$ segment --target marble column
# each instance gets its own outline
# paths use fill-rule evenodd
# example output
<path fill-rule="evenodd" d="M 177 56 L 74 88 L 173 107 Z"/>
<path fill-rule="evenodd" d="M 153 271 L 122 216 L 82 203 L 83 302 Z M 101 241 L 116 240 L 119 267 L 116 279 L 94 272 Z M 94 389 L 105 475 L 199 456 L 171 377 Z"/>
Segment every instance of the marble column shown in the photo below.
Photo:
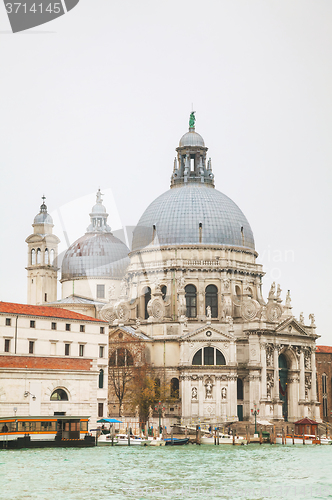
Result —
<path fill-rule="evenodd" d="M 279 400 L 279 352 L 278 348 L 275 348 L 274 351 L 273 356 L 274 376 L 274 384 L 272 392 L 273 398 Z"/>
<path fill-rule="evenodd" d="M 228 384 L 230 403 L 230 413 L 229 417 L 231 417 L 237 419 L 237 378 L 235 375 L 231 375 L 229 379 Z"/>
<path fill-rule="evenodd" d="M 198 381 L 198 396 L 199 406 L 198 417 L 201 418 L 203 417 L 204 411 L 204 402 L 205 396 L 203 382 L 203 378 L 200 378 Z"/>
<path fill-rule="evenodd" d="M 300 401 L 304 401 L 305 399 L 305 370 L 304 357 L 304 353 L 303 349 L 301 349 L 300 356 L 300 377 L 299 375 L 300 380 L 299 393 L 299 397 Z"/>
<path fill-rule="evenodd" d="M 316 368 L 315 353 L 314 349 L 312 349 L 311 356 L 311 368 L 312 372 L 311 389 L 311 400 L 316 401 L 317 397 L 316 390 Z"/>
<path fill-rule="evenodd" d="M 216 417 L 220 417 L 221 413 L 221 383 L 220 378 L 216 378 L 215 387 L 216 395 L 215 393 L 215 398 L 216 404 L 215 413 Z"/>
<path fill-rule="evenodd" d="M 265 344 L 261 344 L 261 364 L 262 368 L 261 373 L 261 398 L 263 399 L 267 399 L 267 383 L 266 362 L 266 348 Z"/>

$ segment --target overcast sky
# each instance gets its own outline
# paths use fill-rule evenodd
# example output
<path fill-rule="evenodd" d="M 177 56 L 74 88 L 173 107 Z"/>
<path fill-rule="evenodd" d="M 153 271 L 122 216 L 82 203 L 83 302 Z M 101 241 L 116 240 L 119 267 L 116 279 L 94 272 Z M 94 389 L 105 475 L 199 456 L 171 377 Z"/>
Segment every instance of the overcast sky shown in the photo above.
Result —
<path fill-rule="evenodd" d="M 115 229 L 136 223 L 148 204 L 168 189 L 178 140 L 187 131 L 192 102 L 197 116 L 196 128 L 209 148 L 217 188 L 236 202 L 247 217 L 254 233 L 259 260 L 265 268 L 264 293 L 266 298 L 272 280 L 281 284 L 283 299 L 290 288 L 294 315 L 315 313 L 320 344 L 332 344 L 331 313 L 331 267 L 332 53 L 332 0 L 204 0 L 149 0 L 81 0 L 77 7 L 57 20 L 26 32 L 11 34 L 4 6 L 0 5 L 1 114 L 1 250 L 0 300 L 26 302 L 27 236 L 32 232 L 31 223 L 38 212 L 43 192 L 51 213 L 65 212 L 65 224 L 72 239 L 84 234 L 89 222 L 89 213 L 98 187 L 106 193 L 105 204 L 111 213 L 111 226 Z M 61 228 L 57 222 L 53 231 L 62 238 Z"/>

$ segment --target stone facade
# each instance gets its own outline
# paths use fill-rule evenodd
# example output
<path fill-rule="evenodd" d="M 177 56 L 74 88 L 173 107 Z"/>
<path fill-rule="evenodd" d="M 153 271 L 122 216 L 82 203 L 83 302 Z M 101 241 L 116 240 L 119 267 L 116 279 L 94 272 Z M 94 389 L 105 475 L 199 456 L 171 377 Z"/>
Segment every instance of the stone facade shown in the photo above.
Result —
<path fill-rule="evenodd" d="M 34 306 L 1 302 L 0 307 L 0 416 L 25 415 L 37 416 L 41 415 L 50 416 L 57 412 L 64 412 L 68 415 L 91 416 L 90 423 L 95 426 L 99 414 L 107 415 L 108 360 L 107 356 L 108 340 L 108 326 L 102 320 L 97 320 L 65 310 L 42 306 Z"/>

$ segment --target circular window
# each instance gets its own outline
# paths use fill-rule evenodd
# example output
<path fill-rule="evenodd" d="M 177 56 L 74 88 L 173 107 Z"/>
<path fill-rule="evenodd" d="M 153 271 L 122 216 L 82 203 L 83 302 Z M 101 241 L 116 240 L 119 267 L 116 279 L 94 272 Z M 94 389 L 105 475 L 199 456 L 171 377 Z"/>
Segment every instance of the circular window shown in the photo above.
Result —
<path fill-rule="evenodd" d="M 121 339 L 123 338 L 123 333 L 120 332 L 118 335 L 118 338 Z"/>
<path fill-rule="evenodd" d="M 207 337 L 211 337 L 212 336 L 212 332 L 211 331 L 207 331 L 206 334 Z"/>

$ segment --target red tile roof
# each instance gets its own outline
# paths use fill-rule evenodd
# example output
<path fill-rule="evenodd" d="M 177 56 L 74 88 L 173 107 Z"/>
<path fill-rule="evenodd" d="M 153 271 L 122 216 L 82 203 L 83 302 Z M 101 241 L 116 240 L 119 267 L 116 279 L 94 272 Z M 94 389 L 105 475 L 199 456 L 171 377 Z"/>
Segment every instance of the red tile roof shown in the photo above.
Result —
<path fill-rule="evenodd" d="M 64 309 L 46 306 L 41 306 L 2 302 L 0 301 L 0 313 L 4 313 L 18 315 L 25 315 L 46 317 L 55 318 L 78 320 L 85 321 L 100 322 L 105 323 L 103 320 L 97 319 L 78 313 Z"/>
<path fill-rule="evenodd" d="M 332 346 L 316 346 L 316 352 L 319 353 L 332 353 Z"/>

